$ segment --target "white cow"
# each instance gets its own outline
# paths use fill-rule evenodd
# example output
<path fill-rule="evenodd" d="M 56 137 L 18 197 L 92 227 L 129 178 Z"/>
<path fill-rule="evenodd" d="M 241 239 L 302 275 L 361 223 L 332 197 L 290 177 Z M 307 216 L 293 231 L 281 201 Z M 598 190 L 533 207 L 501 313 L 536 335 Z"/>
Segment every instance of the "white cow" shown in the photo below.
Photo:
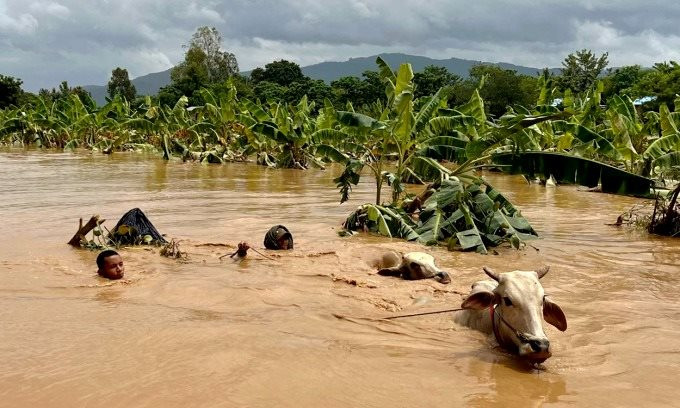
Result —
<path fill-rule="evenodd" d="M 479 281 L 473 284 L 471 292 L 461 305 L 464 310 L 454 315 L 457 323 L 494 335 L 500 346 L 534 363 L 541 363 L 551 356 L 550 344 L 543 330 L 542 319 L 564 332 L 567 328 L 566 317 L 558 305 L 546 298 L 543 288 L 539 281 L 548 272 L 549 266 L 535 271 L 515 271 L 498 274 L 484 266 L 485 273 L 494 281 Z"/>
<path fill-rule="evenodd" d="M 399 276 L 404 279 L 409 280 L 427 279 L 431 278 L 443 284 L 447 284 L 451 282 L 450 276 L 447 272 L 440 269 L 435 265 L 434 257 L 428 254 L 421 252 L 411 252 L 404 254 L 393 251 L 383 254 L 381 263 L 382 267 L 377 273 L 384 276 Z"/>

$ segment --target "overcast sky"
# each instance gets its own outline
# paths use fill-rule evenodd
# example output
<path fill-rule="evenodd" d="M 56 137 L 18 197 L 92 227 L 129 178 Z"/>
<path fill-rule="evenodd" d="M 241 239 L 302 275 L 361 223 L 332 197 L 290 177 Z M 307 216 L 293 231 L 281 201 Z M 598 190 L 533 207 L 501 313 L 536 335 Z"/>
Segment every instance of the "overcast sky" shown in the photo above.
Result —
<path fill-rule="evenodd" d="M 611 65 L 639 64 L 648 66 L 663 60 L 680 60 L 680 1 L 562 0 L 517 0 L 513 1 L 457 0 L 400 1 L 394 0 L 231 0 L 216 1 L 160 0 L 44 0 L 0 0 L 0 73 L 22 78 L 25 90 L 36 91 L 42 87 L 55 87 L 62 80 L 68 80 L 71 85 L 106 84 L 113 68 L 120 66 L 128 69 L 132 77 L 165 70 L 183 59 L 182 44 L 186 44 L 198 26 L 215 26 L 224 35 L 224 49 L 235 53 L 241 70 L 248 70 L 280 58 L 292 60 L 303 66 L 328 60 L 338 61 L 385 52 L 402 52 L 438 58 L 455 57 L 539 67 L 556 67 L 569 52 L 583 48 L 609 53 Z"/>

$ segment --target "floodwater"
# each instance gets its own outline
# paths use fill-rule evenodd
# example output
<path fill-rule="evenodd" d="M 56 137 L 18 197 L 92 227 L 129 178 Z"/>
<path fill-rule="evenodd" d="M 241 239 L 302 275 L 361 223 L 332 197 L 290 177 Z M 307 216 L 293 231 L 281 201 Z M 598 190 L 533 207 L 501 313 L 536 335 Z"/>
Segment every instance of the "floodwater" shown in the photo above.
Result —
<path fill-rule="evenodd" d="M 362 235 L 342 239 L 336 234 L 344 217 L 359 204 L 375 197 L 368 177 L 354 189 L 351 202 L 340 205 L 332 180 L 338 169 L 301 171 L 269 169 L 249 164 L 209 165 L 165 161 L 139 154 L 101 154 L 3 150 L 0 159 L 0 406 L 99 407 L 273 407 L 393 407 L 680 406 L 680 299 L 680 241 L 604 225 L 641 200 L 581 191 L 576 187 L 547 188 L 526 185 L 520 177 L 493 175 L 487 177 L 519 206 L 543 238 L 523 251 L 501 248 L 495 256 L 427 248 L 454 279 L 450 286 L 431 281 L 412 282 L 375 275 L 374 261 L 384 249 L 423 250 L 416 244 Z M 542 370 L 535 370 L 496 349 L 482 334 L 454 324 L 450 313 L 384 321 L 372 319 L 393 314 L 458 307 L 472 282 L 485 278 L 480 268 L 485 264 L 499 271 L 534 268 L 546 264 L 552 269 L 541 283 L 567 314 L 569 328 L 565 333 L 546 327 L 554 352 Z M 66 246 L 80 219 L 99 213 L 111 228 L 126 210 L 140 206 L 161 232 L 177 239 L 190 258 L 183 262 L 162 258 L 156 249 L 123 249 L 127 279 L 111 283 L 95 276 L 95 253 Z M 265 231 L 281 222 L 293 232 L 296 250 L 263 258 L 251 251 L 244 262 L 217 259 L 243 240 L 260 249 Z"/>

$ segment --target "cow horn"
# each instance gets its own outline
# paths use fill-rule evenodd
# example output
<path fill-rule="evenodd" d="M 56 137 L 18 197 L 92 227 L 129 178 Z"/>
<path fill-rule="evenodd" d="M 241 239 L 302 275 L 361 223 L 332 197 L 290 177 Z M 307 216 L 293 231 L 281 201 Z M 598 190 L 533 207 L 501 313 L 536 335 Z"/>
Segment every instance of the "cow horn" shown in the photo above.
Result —
<path fill-rule="evenodd" d="M 540 279 L 547 274 L 550 268 L 550 266 L 543 266 L 535 271 L 537 274 L 539 279 Z"/>
<path fill-rule="evenodd" d="M 483 269 L 486 274 L 490 277 L 496 281 L 499 281 L 499 276 L 491 269 L 485 266 L 484 265 Z"/>

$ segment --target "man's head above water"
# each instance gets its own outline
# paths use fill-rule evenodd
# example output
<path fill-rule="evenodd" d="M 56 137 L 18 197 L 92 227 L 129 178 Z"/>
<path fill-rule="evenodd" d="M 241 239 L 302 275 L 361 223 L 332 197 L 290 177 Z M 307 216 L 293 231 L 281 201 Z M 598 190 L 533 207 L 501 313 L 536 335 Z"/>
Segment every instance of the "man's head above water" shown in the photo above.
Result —
<path fill-rule="evenodd" d="M 122 258 L 116 251 L 110 250 L 104 250 L 97 257 L 96 264 L 97 262 L 98 269 L 97 274 L 103 277 L 112 280 L 121 279 L 124 275 L 124 266 Z"/>
<path fill-rule="evenodd" d="M 276 233 L 276 239 L 279 249 L 285 250 L 292 249 L 293 245 L 292 242 L 292 237 L 290 233 L 286 230 L 279 228 Z"/>
<path fill-rule="evenodd" d="M 275 250 L 289 250 L 293 249 L 293 238 L 291 233 L 285 226 L 281 225 L 278 225 L 271 227 L 265 235 L 264 244 L 266 249 Z"/>

